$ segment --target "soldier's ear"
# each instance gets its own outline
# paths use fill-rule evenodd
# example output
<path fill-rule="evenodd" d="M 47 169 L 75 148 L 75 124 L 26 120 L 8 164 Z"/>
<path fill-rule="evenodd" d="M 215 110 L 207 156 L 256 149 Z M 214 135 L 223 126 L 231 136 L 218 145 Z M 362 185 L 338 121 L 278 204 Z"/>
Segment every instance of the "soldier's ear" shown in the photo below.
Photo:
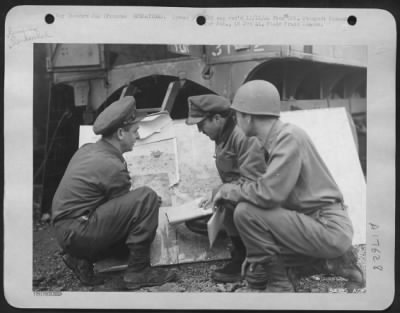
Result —
<path fill-rule="evenodd" d="M 236 116 L 237 120 L 239 118 L 243 121 L 248 125 L 250 125 L 253 121 L 253 117 L 252 115 L 240 112 L 236 112 Z"/>
<path fill-rule="evenodd" d="M 254 115 L 249 114 L 245 114 L 245 118 L 247 119 L 249 124 L 253 124 L 255 117 Z"/>
<path fill-rule="evenodd" d="M 122 128 L 118 128 L 116 134 L 117 132 L 117 138 L 120 140 L 122 140 L 123 136 L 123 129 Z"/>

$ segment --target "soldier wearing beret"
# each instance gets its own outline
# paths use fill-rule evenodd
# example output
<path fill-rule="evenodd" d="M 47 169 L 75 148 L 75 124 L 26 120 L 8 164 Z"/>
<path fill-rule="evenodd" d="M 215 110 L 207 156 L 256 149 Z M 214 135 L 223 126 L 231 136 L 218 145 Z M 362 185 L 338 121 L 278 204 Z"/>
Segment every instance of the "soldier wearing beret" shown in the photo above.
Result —
<path fill-rule="evenodd" d="M 164 269 L 150 267 L 150 246 L 155 236 L 158 223 L 158 215 L 161 199 L 153 190 L 147 187 L 142 187 L 132 190 L 129 172 L 122 154 L 132 150 L 137 138 L 140 118 L 136 111 L 135 99 L 130 96 L 116 101 L 99 114 L 93 126 L 94 132 L 103 136 L 99 141 L 82 146 L 71 159 L 53 199 L 52 208 L 52 222 L 54 226 L 57 240 L 64 252 L 63 260 L 83 284 L 90 285 L 102 284 L 102 280 L 94 275 L 92 263 L 124 247 L 129 253 L 128 267 L 123 278 L 128 289 L 136 289 L 146 286 L 160 285 L 176 278 L 175 274 Z"/>
<path fill-rule="evenodd" d="M 236 125 L 231 109 L 231 104 L 228 99 L 221 96 L 210 94 L 188 97 L 189 113 L 186 122 L 189 125 L 197 125 L 199 131 L 208 136 L 211 140 L 215 142 L 215 151 L 216 165 L 221 179 L 223 183 L 231 183 L 239 185 L 248 180 L 253 180 L 264 173 L 266 169 L 266 165 L 265 156 L 258 141 L 254 138 L 247 138 L 241 130 Z M 224 211 L 224 223 L 225 229 L 232 241 L 231 261 L 221 268 L 216 270 L 212 273 L 212 277 L 215 281 L 222 282 L 233 282 L 241 279 L 241 266 L 246 254 L 245 248 L 241 239 L 233 222 L 233 213 L 237 202 L 227 199 L 219 205 Z M 206 224 L 207 220 L 198 220 L 190 221 L 185 224 L 191 229 L 197 232 L 202 227 L 206 232 Z M 206 196 L 200 205 L 206 207 L 211 204 L 212 198 L 218 189 L 211 191 L 210 196 Z"/>
<path fill-rule="evenodd" d="M 310 138 L 303 130 L 296 126 L 280 121 L 280 95 L 275 86 L 266 81 L 255 80 L 246 83 L 238 89 L 233 101 L 232 108 L 236 113 L 238 125 L 247 136 L 254 136 L 262 143 L 263 149 L 270 154 L 266 172 L 254 181 L 247 181 L 240 185 L 224 184 L 218 191 L 213 200 L 215 204 L 224 199 L 232 199 L 238 203 L 234 215 L 234 222 L 247 249 L 247 257 L 242 268 L 250 288 L 264 290 L 268 292 L 294 292 L 293 280 L 297 275 L 323 273 L 333 274 L 347 279 L 346 288 L 351 289 L 363 287 L 365 282 L 363 272 L 357 264 L 357 259 L 352 248 L 353 227 L 345 205 L 342 193 Z"/>

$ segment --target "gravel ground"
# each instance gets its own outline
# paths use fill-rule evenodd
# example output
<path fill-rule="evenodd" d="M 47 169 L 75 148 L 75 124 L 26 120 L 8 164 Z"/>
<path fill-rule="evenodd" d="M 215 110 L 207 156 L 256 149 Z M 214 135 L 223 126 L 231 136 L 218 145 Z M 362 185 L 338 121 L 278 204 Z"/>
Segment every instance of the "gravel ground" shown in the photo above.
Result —
<path fill-rule="evenodd" d="M 33 291 L 120 291 L 124 290 L 121 278 L 123 272 L 118 272 L 103 274 L 105 279 L 104 285 L 93 287 L 82 286 L 72 273 L 63 263 L 60 256 L 60 251 L 50 226 L 46 223 L 37 223 L 34 225 L 33 242 Z M 163 286 L 143 288 L 135 292 L 257 292 L 246 288 L 246 282 L 221 284 L 213 282 L 210 277 L 211 272 L 226 262 L 224 261 L 216 261 L 177 265 L 168 267 L 177 272 L 178 278 L 177 282 L 164 284 Z M 345 293 L 349 292 L 344 287 L 345 280 L 339 277 L 323 275 L 315 275 L 310 277 L 304 278 L 297 282 L 296 287 L 297 292 L 322 293 Z M 357 246 L 360 267 L 365 271 L 365 245 Z M 365 293 L 365 288 L 353 290 L 356 293 Z"/>

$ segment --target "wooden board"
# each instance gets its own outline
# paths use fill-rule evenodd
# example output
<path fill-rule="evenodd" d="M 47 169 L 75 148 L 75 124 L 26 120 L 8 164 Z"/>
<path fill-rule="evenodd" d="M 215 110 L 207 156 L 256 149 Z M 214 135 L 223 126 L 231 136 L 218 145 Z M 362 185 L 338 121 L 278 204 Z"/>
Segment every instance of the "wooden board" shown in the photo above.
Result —
<path fill-rule="evenodd" d="M 226 259 L 230 258 L 229 248 L 230 240 L 222 231 L 214 244 L 212 248 L 210 248 L 209 241 L 208 237 L 203 235 L 197 234 L 192 232 L 183 224 L 179 224 L 176 228 L 176 234 L 178 243 L 178 261 L 180 264 L 185 263 L 209 261 Z"/>
<path fill-rule="evenodd" d="M 349 214 L 353 223 L 354 233 L 353 244 L 362 244 L 366 242 L 366 182 L 362 170 L 358 155 L 357 149 L 353 139 L 348 116 L 344 108 L 331 108 L 327 109 L 304 110 L 288 112 L 281 112 L 281 121 L 292 123 L 302 128 L 308 133 L 326 164 L 343 194 L 345 203 L 348 207 Z"/>
<path fill-rule="evenodd" d="M 159 224 L 156 235 L 151 247 L 151 262 L 152 266 L 163 265 L 170 265 L 179 263 L 178 252 L 179 254 L 179 244 L 176 232 L 176 228 L 170 225 L 165 214 L 166 208 L 161 207 L 159 213 Z"/>

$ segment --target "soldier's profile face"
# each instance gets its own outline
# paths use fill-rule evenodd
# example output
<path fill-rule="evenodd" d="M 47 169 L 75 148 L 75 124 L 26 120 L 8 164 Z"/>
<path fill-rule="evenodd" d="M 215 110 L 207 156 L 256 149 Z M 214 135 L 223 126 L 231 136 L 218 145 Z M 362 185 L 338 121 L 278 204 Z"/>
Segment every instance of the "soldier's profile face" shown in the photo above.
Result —
<path fill-rule="evenodd" d="M 138 128 L 139 130 L 139 125 L 140 124 L 136 123 L 129 128 L 129 130 L 123 130 L 122 133 L 123 135 L 121 141 L 121 145 L 123 152 L 133 151 L 132 150 L 134 145 L 136 141 L 139 137 Z"/>
<path fill-rule="evenodd" d="M 211 140 L 215 141 L 217 137 L 219 130 L 219 125 L 216 121 L 214 117 L 215 116 L 208 118 L 207 118 L 197 124 L 197 125 L 199 132 L 200 132 L 208 136 Z"/>
<path fill-rule="evenodd" d="M 236 118 L 237 124 L 247 136 L 250 132 L 249 125 L 248 121 L 246 121 L 245 116 L 240 112 L 236 111 Z"/>

